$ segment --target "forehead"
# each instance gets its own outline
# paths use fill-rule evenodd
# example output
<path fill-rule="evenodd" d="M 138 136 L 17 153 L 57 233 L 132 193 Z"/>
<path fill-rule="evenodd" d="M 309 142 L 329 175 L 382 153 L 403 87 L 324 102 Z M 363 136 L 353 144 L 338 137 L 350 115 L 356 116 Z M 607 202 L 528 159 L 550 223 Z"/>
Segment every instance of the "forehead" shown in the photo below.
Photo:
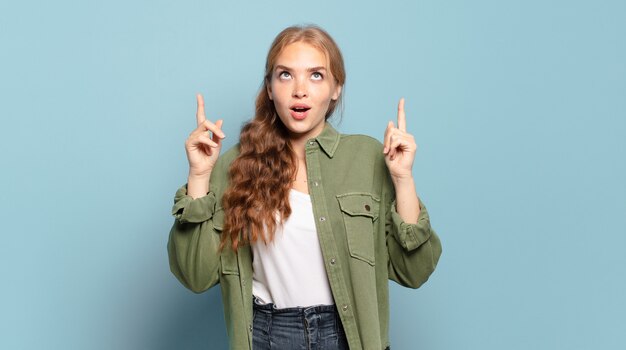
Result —
<path fill-rule="evenodd" d="M 313 45 L 301 41 L 299 42 L 291 43 L 284 47 L 278 55 L 274 66 L 280 65 L 295 68 L 305 68 L 322 66 L 327 68 L 329 65 L 328 59 L 326 53 Z"/>

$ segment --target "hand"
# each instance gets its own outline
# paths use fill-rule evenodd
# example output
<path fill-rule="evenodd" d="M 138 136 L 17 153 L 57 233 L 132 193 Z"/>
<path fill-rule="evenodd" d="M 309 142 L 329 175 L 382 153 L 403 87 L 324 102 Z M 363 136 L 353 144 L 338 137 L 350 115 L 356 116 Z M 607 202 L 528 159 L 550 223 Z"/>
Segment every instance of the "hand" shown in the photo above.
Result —
<path fill-rule="evenodd" d="M 401 98 L 398 104 L 398 113 L 397 117 L 398 127 L 395 127 L 393 121 L 389 121 L 384 136 L 384 147 L 383 152 L 385 155 L 385 161 L 392 177 L 396 179 L 412 177 L 412 168 L 417 146 L 413 136 L 406 132 L 406 118 L 404 108 L 404 98 Z"/>
<path fill-rule="evenodd" d="M 197 112 L 196 116 L 197 124 L 197 128 L 190 134 L 185 143 L 186 152 L 189 163 L 189 175 L 196 177 L 209 177 L 219 155 L 222 145 L 221 141 L 225 136 L 221 129 L 223 121 L 218 119 L 215 124 L 206 119 L 204 109 L 204 101 L 201 94 L 197 94 Z M 213 134 L 210 137 L 209 132 Z"/>

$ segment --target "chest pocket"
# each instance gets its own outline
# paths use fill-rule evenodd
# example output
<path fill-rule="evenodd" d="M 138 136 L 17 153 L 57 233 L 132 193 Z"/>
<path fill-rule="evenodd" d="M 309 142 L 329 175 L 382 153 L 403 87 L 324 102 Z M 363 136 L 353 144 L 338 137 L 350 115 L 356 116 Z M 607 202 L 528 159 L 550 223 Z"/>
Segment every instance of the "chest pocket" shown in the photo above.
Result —
<path fill-rule="evenodd" d="M 238 266 L 237 257 L 234 253 L 229 243 L 228 242 L 220 254 L 221 272 L 224 275 L 239 275 L 239 271 Z M 222 208 L 217 208 L 213 216 L 213 226 L 216 232 L 221 235 L 223 230 L 224 222 L 224 212 Z"/>
<path fill-rule="evenodd" d="M 348 245 L 351 257 L 361 260 L 373 266 L 375 265 L 374 227 L 374 223 L 378 218 L 380 200 L 369 193 L 348 193 L 341 195 L 337 195 L 345 226 Z"/>

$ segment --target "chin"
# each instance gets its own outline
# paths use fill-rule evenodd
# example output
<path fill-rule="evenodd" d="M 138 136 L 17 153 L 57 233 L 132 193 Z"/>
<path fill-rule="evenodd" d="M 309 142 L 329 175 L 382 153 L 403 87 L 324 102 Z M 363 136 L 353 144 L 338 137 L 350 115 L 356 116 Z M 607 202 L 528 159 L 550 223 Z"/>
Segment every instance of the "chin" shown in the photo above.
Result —
<path fill-rule="evenodd" d="M 315 131 L 315 129 L 319 127 L 319 133 L 323 129 L 324 121 L 326 120 L 322 119 L 320 128 L 319 116 L 310 115 L 306 118 L 301 120 L 294 119 L 288 112 L 286 118 L 281 117 L 280 119 L 287 129 L 290 134 L 297 135 L 305 135 Z"/>
<path fill-rule="evenodd" d="M 292 125 L 287 125 L 287 129 L 288 129 L 290 133 L 297 134 L 305 134 L 311 131 L 312 130 L 310 127 L 303 125 L 296 125 L 290 124 Z"/>

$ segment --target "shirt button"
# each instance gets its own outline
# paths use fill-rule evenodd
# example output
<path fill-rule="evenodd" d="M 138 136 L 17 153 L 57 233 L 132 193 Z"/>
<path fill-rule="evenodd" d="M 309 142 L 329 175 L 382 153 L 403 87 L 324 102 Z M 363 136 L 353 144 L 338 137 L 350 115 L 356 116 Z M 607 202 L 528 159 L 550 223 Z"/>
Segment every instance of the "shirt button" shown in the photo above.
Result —
<path fill-rule="evenodd" d="M 364 207 L 366 211 L 370 211 L 370 206 L 366 204 Z"/>
<path fill-rule="evenodd" d="M 324 220 L 325 222 L 326 218 L 322 216 L 322 217 L 319 218 L 319 220 L 323 222 Z"/>
<path fill-rule="evenodd" d="M 349 310 L 348 309 L 348 305 L 346 304 L 345 304 L 342 306 L 342 310 L 345 311 Z"/>
<path fill-rule="evenodd" d="M 316 181 L 313 183 L 315 187 L 318 187 L 319 185 L 320 184 Z"/>
<path fill-rule="evenodd" d="M 331 258 L 330 260 L 330 264 L 333 265 L 336 263 L 336 259 L 335 258 Z"/>
<path fill-rule="evenodd" d="M 249 327 L 249 331 L 252 332 L 253 328 L 253 327 L 250 323 Z"/>
<path fill-rule="evenodd" d="M 311 146 L 315 144 L 315 142 L 313 141 L 309 141 L 309 145 L 311 145 Z"/>

